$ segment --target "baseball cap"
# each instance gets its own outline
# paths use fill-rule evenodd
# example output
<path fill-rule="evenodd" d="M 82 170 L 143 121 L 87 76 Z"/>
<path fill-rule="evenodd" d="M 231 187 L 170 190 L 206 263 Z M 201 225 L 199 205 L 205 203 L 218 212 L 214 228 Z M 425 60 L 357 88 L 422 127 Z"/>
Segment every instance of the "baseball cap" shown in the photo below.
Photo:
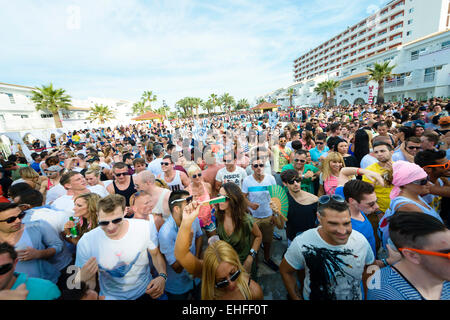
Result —
<path fill-rule="evenodd" d="M 54 165 L 49 167 L 45 170 L 47 171 L 54 172 L 60 172 L 63 168 L 63 167 L 58 165 Z"/>
<path fill-rule="evenodd" d="M 87 162 L 91 162 L 100 161 L 99 157 L 97 156 L 92 157 L 91 159 L 87 160 Z"/>

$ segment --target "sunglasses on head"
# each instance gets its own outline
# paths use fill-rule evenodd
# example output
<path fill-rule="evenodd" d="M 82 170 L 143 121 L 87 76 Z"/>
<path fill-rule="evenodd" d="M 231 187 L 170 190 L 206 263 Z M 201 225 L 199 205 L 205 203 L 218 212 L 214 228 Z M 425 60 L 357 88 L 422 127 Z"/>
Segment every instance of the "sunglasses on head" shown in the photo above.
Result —
<path fill-rule="evenodd" d="M 21 212 L 19 215 L 10 217 L 4 220 L 0 220 L 0 222 L 5 222 L 9 224 L 10 224 L 16 221 L 16 219 L 17 219 L 21 220 L 25 215 L 26 213 L 25 212 Z"/>
<path fill-rule="evenodd" d="M 10 263 L 2 265 L 0 267 L 0 275 L 3 275 L 10 271 L 13 267 L 13 263 Z"/>
<path fill-rule="evenodd" d="M 291 180 L 288 182 L 291 186 L 292 185 L 296 182 L 300 184 L 302 180 L 301 178 L 295 178 Z"/>
<path fill-rule="evenodd" d="M 189 196 L 185 198 L 182 198 L 174 200 L 170 203 L 171 205 L 175 203 L 186 201 L 188 205 L 191 201 L 192 203 L 193 197 L 192 195 Z"/>
<path fill-rule="evenodd" d="M 227 279 L 216 283 L 215 286 L 217 288 L 224 288 L 228 286 L 229 286 L 230 282 L 233 282 L 237 280 L 240 275 L 241 271 L 239 269 L 232 275 L 231 275 L 229 280 Z"/>
<path fill-rule="evenodd" d="M 423 186 L 426 185 L 428 182 L 428 178 L 423 179 L 419 180 L 417 180 L 410 183 Z"/>
<path fill-rule="evenodd" d="M 192 175 L 192 179 L 193 177 L 194 179 L 198 177 L 201 177 L 202 175 L 203 174 L 200 173 Z"/>
<path fill-rule="evenodd" d="M 442 167 L 447 170 L 448 169 L 450 168 L 450 159 L 448 162 L 444 164 L 432 165 L 428 165 L 424 166 L 424 168 L 427 167 Z"/>
<path fill-rule="evenodd" d="M 119 218 L 109 221 L 99 221 L 98 224 L 100 226 L 107 226 L 111 223 L 116 224 L 120 223 L 123 219 L 123 217 L 120 218 Z"/>
<path fill-rule="evenodd" d="M 304 159 L 294 159 L 295 162 L 299 162 L 304 163 L 307 161 Z"/>
<path fill-rule="evenodd" d="M 161 162 L 161 165 L 168 166 L 172 163 L 166 162 Z"/>
<path fill-rule="evenodd" d="M 320 202 L 318 203 L 322 205 L 327 204 L 332 198 L 335 201 L 342 203 L 345 202 L 345 199 L 342 197 L 338 195 L 324 195 L 320 197 L 318 201 Z"/>
<path fill-rule="evenodd" d="M 262 168 L 266 165 L 262 164 L 253 164 L 253 168 L 255 168 L 255 169 L 259 167 Z"/>
<path fill-rule="evenodd" d="M 130 174 L 127 172 L 123 172 L 125 173 L 116 173 L 114 174 L 118 177 L 122 176 L 126 176 Z"/>

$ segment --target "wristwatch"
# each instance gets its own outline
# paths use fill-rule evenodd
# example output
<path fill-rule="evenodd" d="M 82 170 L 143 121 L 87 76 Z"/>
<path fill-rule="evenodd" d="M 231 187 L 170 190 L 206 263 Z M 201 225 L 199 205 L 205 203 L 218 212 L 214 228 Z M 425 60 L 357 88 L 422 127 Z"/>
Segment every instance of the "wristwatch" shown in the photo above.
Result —
<path fill-rule="evenodd" d="M 163 273 L 159 273 L 159 276 L 163 277 L 166 282 L 167 280 L 167 274 Z"/>
<path fill-rule="evenodd" d="M 257 255 L 257 250 L 256 252 L 253 248 L 251 249 L 250 250 L 250 254 L 253 258 L 254 259 L 255 259 Z"/>

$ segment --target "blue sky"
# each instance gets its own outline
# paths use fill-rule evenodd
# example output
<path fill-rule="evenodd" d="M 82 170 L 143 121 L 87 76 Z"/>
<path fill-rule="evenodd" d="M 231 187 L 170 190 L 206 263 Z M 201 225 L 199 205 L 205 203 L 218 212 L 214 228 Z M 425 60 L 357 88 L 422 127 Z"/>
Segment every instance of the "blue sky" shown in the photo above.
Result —
<path fill-rule="evenodd" d="M 74 99 L 85 99 L 89 97 L 99 97 L 138 100 L 144 90 L 152 90 L 158 97 L 157 105 L 161 105 L 163 98 L 170 107 L 178 100 L 186 96 L 193 96 L 205 99 L 212 93 L 221 94 L 227 91 L 237 99 L 246 98 L 253 104 L 255 97 L 291 84 L 293 80 L 292 61 L 305 52 L 367 16 L 387 1 L 373 0 L 305 0 L 289 1 L 285 0 L 195 1 L 94 0 L 88 1 L 0 0 L 0 38 L 2 42 L 0 53 L 0 82 L 37 86 L 52 82 L 57 87 L 64 88 Z"/>

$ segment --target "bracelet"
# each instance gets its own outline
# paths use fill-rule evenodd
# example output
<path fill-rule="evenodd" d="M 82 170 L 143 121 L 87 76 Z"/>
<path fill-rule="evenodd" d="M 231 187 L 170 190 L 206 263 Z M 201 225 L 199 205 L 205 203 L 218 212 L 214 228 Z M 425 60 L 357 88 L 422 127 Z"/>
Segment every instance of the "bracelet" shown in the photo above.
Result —
<path fill-rule="evenodd" d="M 358 168 L 356 172 L 357 175 L 359 176 L 360 175 L 359 170 L 361 168 Z"/>
<path fill-rule="evenodd" d="M 381 259 L 381 260 L 385 266 L 385 267 L 389 266 L 389 265 L 386 259 L 384 258 Z"/>
<path fill-rule="evenodd" d="M 164 273 L 159 273 L 159 276 L 163 277 L 166 282 L 167 280 L 167 275 Z"/>

